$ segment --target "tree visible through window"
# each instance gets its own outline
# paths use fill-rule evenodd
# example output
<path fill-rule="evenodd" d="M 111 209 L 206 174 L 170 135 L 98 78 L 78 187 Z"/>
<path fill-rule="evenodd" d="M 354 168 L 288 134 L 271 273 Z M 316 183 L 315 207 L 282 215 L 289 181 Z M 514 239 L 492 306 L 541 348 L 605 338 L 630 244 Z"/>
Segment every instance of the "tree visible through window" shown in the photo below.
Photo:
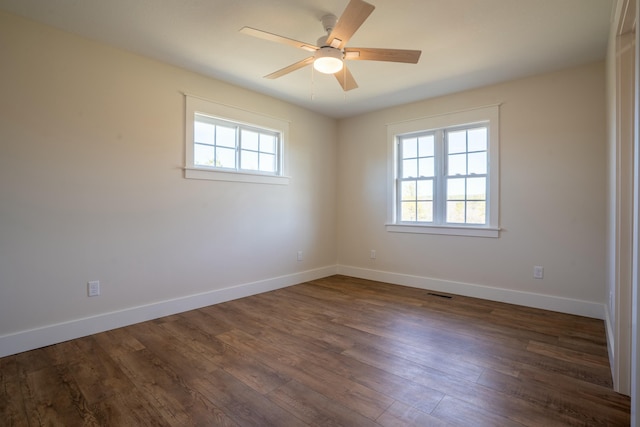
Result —
<path fill-rule="evenodd" d="M 486 126 L 474 128 L 457 130 L 445 132 L 446 160 L 446 222 L 464 224 L 486 224 L 487 217 L 486 213 L 487 207 L 487 151 L 488 147 L 487 138 L 488 134 Z"/>

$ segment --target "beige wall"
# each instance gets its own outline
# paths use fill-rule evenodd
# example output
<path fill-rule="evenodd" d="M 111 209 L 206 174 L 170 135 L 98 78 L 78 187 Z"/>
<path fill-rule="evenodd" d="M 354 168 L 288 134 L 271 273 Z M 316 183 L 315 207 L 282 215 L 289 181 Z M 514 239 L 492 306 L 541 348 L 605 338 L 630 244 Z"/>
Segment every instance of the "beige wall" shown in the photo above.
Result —
<path fill-rule="evenodd" d="M 284 102 L 8 15 L 0 13 L 0 262 L 0 336 L 49 325 L 333 265 L 336 261 L 335 228 L 336 148 L 337 122 Z M 184 178 L 184 97 L 180 91 L 290 121 L 289 161 L 290 184 L 286 186 L 188 180 Z M 97 298 L 86 297 L 86 282 L 100 279 L 103 294 Z M 304 261 L 296 261 L 297 250 L 304 250 Z"/>
<path fill-rule="evenodd" d="M 392 108 L 339 121 L 338 261 L 345 271 L 357 271 L 368 277 L 390 277 L 379 272 L 396 273 L 428 279 L 426 285 L 438 284 L 446 290 L 449 282 L 466 286 L 466 290 L 483 287 L 556 297 L 602 304 L 604 297 L 605 269 L 606 182 L 605 71 L 603 62 Z M 385 230 L 387 206 L 387 123 L 452 112 L 500 102 L 500 225 L 503 229 L 499 239 L 485 238 L 392 233 Z M 544 280 L 532 279 L 534 265 L 544 266 Z M 371 249 L 378 251 L 374 262 L 368 257 Z M 464 289 L 453 285 L 449 289 Z"/>
<path fill-rule="evenodd" d="M 448 283 L 493 290 L 478 296 L 501 300 L 505 293 L 521 293 L 523 303 L 536 306 L 535 295 L 543 295 L 539 305 L 560 301 L 586 301 L 601 309 L 605 300 L 606 154 L 604 62 L 407 105 L 337 121 L 266 96 L 0 13 L 0 206 L 0 344 L 19 341 L 30 329 L 49 331 L 48 327 L 103 315 L 241 285 L 317 270 L 332 272 L 337 264 L 360 271 L 401 274 Z M 500 223 L 503 230 L 499 239 L 386 233 L 387 136 L 385 124 L 502 102 L 500 129 L 501 182 Z M 184 180 L 184 99 L 183 92 L 290 121 L 289 155 L 291 183 L 287 186 Z M 86 297 L 86 282 L 100 279 L 103 294 L 97 298 Z M 532 279 L 533 265 L 545 266 L 545 280 Z M 296 251 L 304 250 L 304 262 L 296 261 Z M 369 250 L 377 250 L 377 260 L 369 260 Z M 14 348 L 36 347 L 31 342 Z"/>

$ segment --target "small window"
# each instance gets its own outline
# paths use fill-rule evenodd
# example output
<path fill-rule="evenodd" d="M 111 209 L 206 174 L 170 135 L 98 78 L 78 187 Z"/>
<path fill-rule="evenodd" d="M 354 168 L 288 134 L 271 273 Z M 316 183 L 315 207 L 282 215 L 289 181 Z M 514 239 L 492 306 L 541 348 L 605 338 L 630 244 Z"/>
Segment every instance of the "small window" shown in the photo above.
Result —
<path fill-rule="evenodd" d="M 284 143 L 288 130 L 288 123 L 281 120 L 192 97 L 186 96 L 186 161 L 185 174 L 187 178 L 265 183 L 286 184 L 288 179 L 284 174 L 285 159 L 284 154 Z"/>
<path fill-rule="evenodd" d="M 280 136 L 278 132 L 252 127 L 207 116 L 196 112 L 194 120 L 194 167 L 208 167 L 234 171 L 256 172 L 268 174 L 279 175 L 280 168 L 279 159 Z"/>
<path fill-rule="evenodd" d="M 388 231 L 498 237 L 498 142 L 497 138 L 498 120 L 497 106 L 417 120 L 389 126 L 391 172 L 390 220 L 387 226 Z"/>

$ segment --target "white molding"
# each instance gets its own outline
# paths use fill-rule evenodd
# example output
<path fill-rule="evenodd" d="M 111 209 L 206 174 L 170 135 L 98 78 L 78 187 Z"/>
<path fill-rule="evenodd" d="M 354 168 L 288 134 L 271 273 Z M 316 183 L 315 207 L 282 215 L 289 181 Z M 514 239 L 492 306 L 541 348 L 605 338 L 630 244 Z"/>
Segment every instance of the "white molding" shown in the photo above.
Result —
<path fill-rule="evenodd" d="M 423 234 L 448 235 L 457 236 L 496 238 L 500 237 L 500 228 L 485 227 L 463 226 L 456 227 L 454 226 L 432 225 L 411 224 L 395 223 L 397 224 L 385 224 L 386 230 L 389 232 Z"/>
<path fill-rule="evenodd" d="M 0 336 L 0 357 L 6 356 L 121 327 L 203 307 L 278 289 L 313 280 L 337 274 L 337 267 L 334 265 L 239 285 L 216 290 L 111 312 L 19 332 Z"/>
<path fill-rule="evenodd" d="M 610 309 L 608 304 L 604 304 L 605 316 L 604 320 L 605 324 L 605 329 L 607 345 L 608 355 L 610 363 L 610 367 L 612 378 L 615 378 L 615 373 L 614 364 L 616 352 L 615 351 L 616 347 L 615 336 L 613 329 L 613 325 L 611 319 L 611 314 Z"/>
<path fill-rule="evenodd" d="M 605 314 L 605 304 L 601 303 L 514 290 L 431 278 L 342 265 L 338 265 L 338 274 L 388 283 L 449 293 L 457 295 L 466 296 L 559 312 L 604 320 Z"/>
<path fill-rule="evenodd" d="M 215 170 L 211 168 L 185 167 L 185 178 L 192 179 L 196 179 L 216 181 L 242 182 L 249 183 L 265 184 L 288 185 L 291 177 L 286 176 L 259 174 L 254 174 L 232 171 L 225 171 Z"/>

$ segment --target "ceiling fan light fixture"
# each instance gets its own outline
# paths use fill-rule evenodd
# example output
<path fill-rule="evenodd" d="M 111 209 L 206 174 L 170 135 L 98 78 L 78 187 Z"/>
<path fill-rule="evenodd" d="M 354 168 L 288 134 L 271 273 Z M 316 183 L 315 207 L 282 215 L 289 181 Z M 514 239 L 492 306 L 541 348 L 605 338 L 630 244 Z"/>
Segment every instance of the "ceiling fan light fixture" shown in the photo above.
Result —
<path fill-rule="evenodd" d="M 316 51 L 313 66 L 319 72 L 326 74 L 333 74 L 343 69 L 343 54 L 341 50 L 330 47 L 322 47 Z"/>

